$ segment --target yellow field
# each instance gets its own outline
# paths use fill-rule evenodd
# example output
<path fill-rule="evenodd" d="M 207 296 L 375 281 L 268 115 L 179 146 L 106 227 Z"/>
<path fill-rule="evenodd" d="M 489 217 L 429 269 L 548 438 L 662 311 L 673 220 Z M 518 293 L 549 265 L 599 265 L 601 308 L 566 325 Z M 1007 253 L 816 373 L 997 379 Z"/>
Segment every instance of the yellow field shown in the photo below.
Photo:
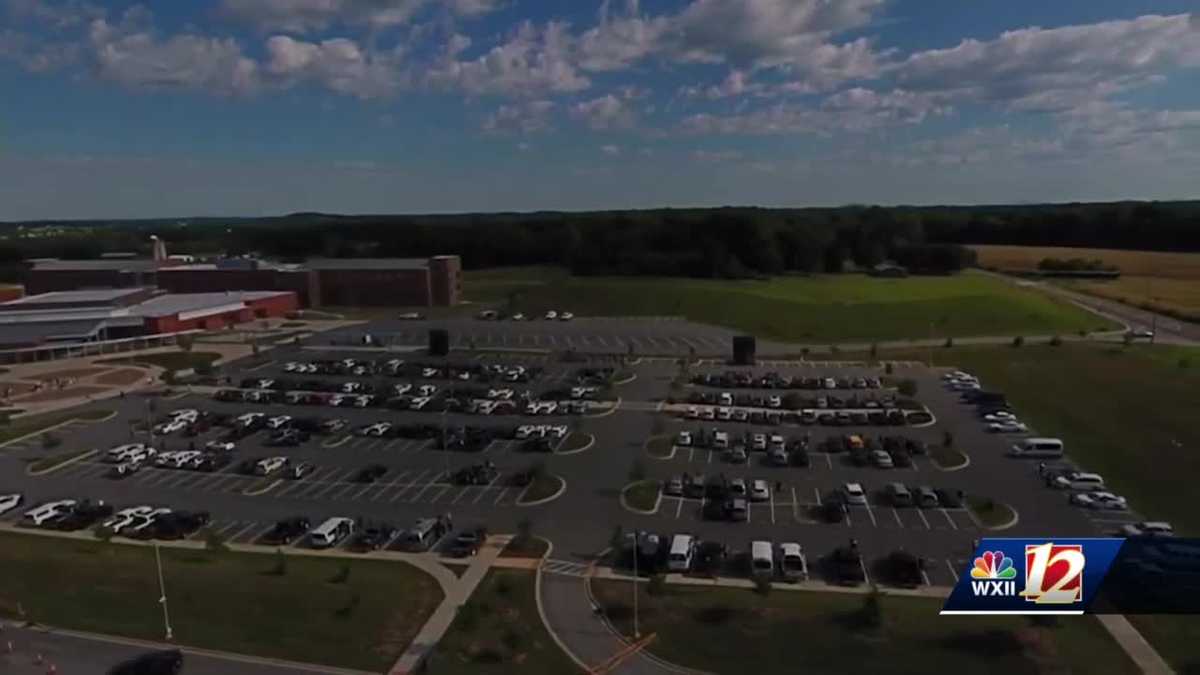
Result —
<path fill-rule="evenodd" d="M 1155 310 L 1192 321 L 1200 321 L 1200 280 L 1193 280 L 1173 278 L 1156 278 L 1144 276 L 1123 276 L 1119 279 L 1110 281 L 1094 280 L 1062 280 L 1063 284 L 1075 290 L 1136 306 Z"/>
<path fill-rule="evenodd" d="M 1108 264 L 1117 266 L 1123 275 L 1156 277 L 1163 278 L 1200 280 L 1200 253 L 1180 253 L 1152 252 L 1106 249 L 978 245 L 969 247 L 977 252 L 979 265 L 986 268 L 1015 271 L 1036 270 L 1039 262 L 1046 258 L 1070 259 L 1074 258 L 1099 259 Z"/>

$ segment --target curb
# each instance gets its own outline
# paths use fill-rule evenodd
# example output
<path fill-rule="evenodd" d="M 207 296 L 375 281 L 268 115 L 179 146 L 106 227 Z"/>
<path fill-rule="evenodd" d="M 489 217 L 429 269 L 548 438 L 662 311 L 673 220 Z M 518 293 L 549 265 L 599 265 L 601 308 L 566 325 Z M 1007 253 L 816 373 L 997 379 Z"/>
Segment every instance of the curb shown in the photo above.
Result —
<path fill-rule="evenodd" d="M 655 503 L 653 509 L 649 510 L 638 509 L 628 504 L 625 497 L 626 491 L 632 486 L 638 483 L 647 481 L 636 481 L 626 485 L 621 489 L 620 498 L 620 503 L 623 508 L 633 513 L 641 515 L 653 515 L 658 512 L 663 496 L 660 484 Z"/>
<path fill-rule="evenodd" d="M 547 539 L 548 547 L 535 572 L 535 597 L 537 610 L 543 625 L 547 632 L 563 653 L 569 657 L 583 672 L 590 672 L 592 667 L 585 663 L 571 651 L 554 630 L 546 617 L 542 597 L 542 567 L 546 559 L 548 559 L 553 550 L 553 542 Z"/>
<path fill-rule="evenodd" d="M 241 494 L 245 496 L 258 496 L 270 491 L 283 482 L 282 479 L 275 479 L 263 487 L 252 490 L 244 490 Z"/>
<path fill-rule="evenodd" d="M 930 456 L 930 463 L 938 470 L 944 472 L 953 472 L 963 470 L 971 465 L 971 461 L 970 457 L 967 453 L 960 450 L 960 454 L 962 454 L 964 461 L 960 464 L 954 466 L 944 467 Z"/>
<path fill-rule="evenodd" d="M 622 398 L 618 397 L 613 403 L 613 405 L 607 410 L 601 413 L 585 415 L 583 417 L 594 418 L 599 418 L 608 416 L 614 414 L 619 408 L 622 402 Z"/>
<path fill-rule="evenodd" d="M 42 476 L 56 471 L 94 456 L 100 452 L 97 448 L 79 454 L 51 467 L 35 471 L 30 468 L 26 468 L 26 475 L 31 476 Z"/>
<path fill-rule="evenodd" d="M 1004 504 L 1012 511 L 1013 515 L 1012 517 L 1008 522 L 994 526 L 986 526 L 980 525 L 981 529 L 992 531 L 1000 531 L 1009 529 L 1015 526 L 1019 523 L 1019 514 L 1016 509 L 1010 505 Z M 968 509 L 969 512 L 974 519 L 975 515 Z"/>
<path fill-rule="evenodd" d="M 540 500 L 529 502 L 525 502 L 521 501 L 524 495 L 524 490 L 516 502 L 516 505 L 520 507 L 532 507 L 546 504 L 559 498 L 567 490 L 567 483 L 565 479 L 555 474 L 551 474 L 560 481 L 560 487 L 554 494 Z"/>
<path fill-rule="evenodd" d="M 620 386 L 634 381 L 638 379 L 637 373 L 632 373 L 631 376 L 625 379 L 617 381 L 613 381 L 612 384 L 614 386 Z"/>
<path fill-rule="evenodd" d="M 591 448 L 596 442 L 595 434 L 586 434 L 589 438 L 588 442 L 583 446 L 577 449 L 568 451 L 561 451 L 563 452 L 556 451 L 552 454 L 562 456 L 567 456 L 581 453 Z"/>
<path fill-rule="evenodd" d="M 0 449 L 8 446 L 45 433 L 77 422 L 83 424 L 91 424 L 104 422 L 112 419 L 117 416 L 117 412 L 114 410 L 104 417 L 93 420 L 83 419 L 75 417 L 47 427 L 37 430 L 16 438 L 10 439 L 0 444 Z M 19 416 L 12 419 L 20 420 Z M 52 411 L 43 414 L 50 414 L 54 411 Z"/>
<path fill-rule="evenodd" d="M 339 440 L 335 442 L 331 443 L 327 442 L 322 443 L 320 447 L 324 449 L 331 449 L 339 447 L 350 441 L 353 436 L 348 434 Z"/>
<path fill-rule="evenodd" d="M 677 448 L 673 442 L 669 455 L 659 457 L 651 454 L 648 448 L 649 443 L 656 437 L 652 437 L 643 442 L 643 450 L 650 459 L 658 461 L 667 461 L 671 460 L 676 456 Z"/>

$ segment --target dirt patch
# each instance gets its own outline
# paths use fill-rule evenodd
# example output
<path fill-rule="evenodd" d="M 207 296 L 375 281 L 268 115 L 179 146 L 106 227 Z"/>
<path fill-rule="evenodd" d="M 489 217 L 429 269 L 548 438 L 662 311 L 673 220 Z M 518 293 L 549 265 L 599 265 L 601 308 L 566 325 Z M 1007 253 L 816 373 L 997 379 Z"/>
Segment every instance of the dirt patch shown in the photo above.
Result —
<path fill-rule="evenodd" d="M 106 372 L 108 368 L 87 368 L 67 369 L 43 373 L 35 375 L 29 378 L 44 382 L 56 379 L 75 378 L 87 377 L 93 375 Z"/>
<path fill-rule="evenodd" d="M 21 399 L 21 403 L 53 401 L 99 394 L 108 391 L 109 387 L 83 385 L 85 386 L 81 386 L 69 387 L 64 389 L 46 390 Z"/>
<path fill-rule="evenodd" d="M 101 374 L 93 381 L 98 384 L 120 386 L 127 386 L 136 383 L 146 376 L 145 371 L 133 368 L 122 368 Z"/>

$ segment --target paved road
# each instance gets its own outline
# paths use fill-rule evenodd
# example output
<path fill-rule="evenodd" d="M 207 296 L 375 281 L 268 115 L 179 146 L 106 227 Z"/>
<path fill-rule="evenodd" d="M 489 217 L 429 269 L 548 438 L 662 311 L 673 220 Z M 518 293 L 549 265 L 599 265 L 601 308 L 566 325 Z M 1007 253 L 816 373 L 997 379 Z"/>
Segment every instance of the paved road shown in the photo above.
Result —
<path fill-rule="evenodd" d="M 4 624 L 0 636 L 0 671 L 7 675 L 46 675 L 52 664 L 59 675 L 96 675 L 119 663 L 143 653 L 166 648 L 164 645 L 49 630 L 33 630 Z M 209 653 L 185 652 L 184 671 L 187 675 L 299 675 L 303 674 L 349 672 L 297 664 L 288 664 L 232 655 L 226 656 Z M 10 641 L 14 647 L 12 653 L 6 653 L 6 645 Z M 40 654 L 43 661 L 39 664 L 36 656 Z"/>

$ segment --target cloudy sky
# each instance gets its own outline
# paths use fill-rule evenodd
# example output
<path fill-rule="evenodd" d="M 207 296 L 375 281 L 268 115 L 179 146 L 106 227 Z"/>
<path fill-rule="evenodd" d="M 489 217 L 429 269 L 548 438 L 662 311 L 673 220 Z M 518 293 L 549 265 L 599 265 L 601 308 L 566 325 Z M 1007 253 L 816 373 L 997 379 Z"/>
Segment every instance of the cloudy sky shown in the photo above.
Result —
<path fill-rule="evenodd" d="M 1196 197 L 1200 179 L 1200 17 L 1194 0 L 344 0 L 179 0 L 140 4 L 115 0 L 0 0 L 0 219 L 272 214 L 308 210 L 360 213 L 575 209 L 734 204 L 791 205 L 1014 202 Z"/>

